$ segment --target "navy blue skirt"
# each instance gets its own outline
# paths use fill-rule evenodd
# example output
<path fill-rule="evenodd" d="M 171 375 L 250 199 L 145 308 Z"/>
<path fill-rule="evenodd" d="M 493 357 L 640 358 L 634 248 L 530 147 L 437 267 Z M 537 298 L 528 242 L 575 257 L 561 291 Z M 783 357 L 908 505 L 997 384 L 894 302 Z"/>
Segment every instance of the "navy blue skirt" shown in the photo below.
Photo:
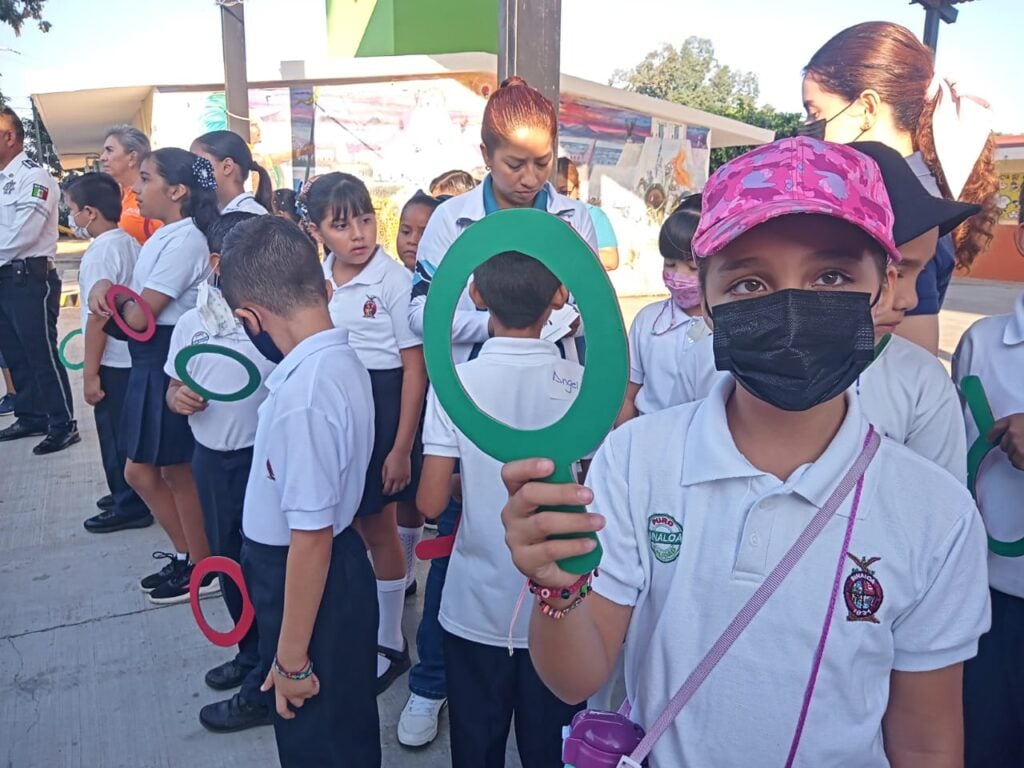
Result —
<path fill-rule="evenodd" d="M 401 410 L 401 393 L 403 378 L 403 368 L 386 370 L 369 370 L 374 406 L 374 418 L 375 438 L 367 473 L 363 496 L 355 517 L 364 517 L 377 514 L 387 505 L 394 502 L 414 502 L 422 466 L 422 418 L 411 456 L 412 478 L 410 484 L 397 494 L 384 496 L 382 475 L 384 463 L 396 440 Z"/>
<path fill-rule="evenodd" d="M 158 466 L 166 466 L 190 463 L 194 450 L 194 441 L 187 417 L 172 413 L 166 405 L 165 397 L 170 379 L 164 371 L 174 326 L 158 325 L 155 335 L 146 343 L 128 340 L 132 363 L 127 390 L 122 411 L 121 438 L 125 444 L 128 459 L 137 463 Z"/>

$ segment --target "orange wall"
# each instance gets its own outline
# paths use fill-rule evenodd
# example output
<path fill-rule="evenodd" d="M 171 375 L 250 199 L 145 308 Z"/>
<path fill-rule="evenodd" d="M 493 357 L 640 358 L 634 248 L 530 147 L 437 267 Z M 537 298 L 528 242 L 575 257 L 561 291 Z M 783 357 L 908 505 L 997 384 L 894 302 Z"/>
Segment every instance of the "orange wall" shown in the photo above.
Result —
<path fill-rule="evenodd" d="M 1014 235 L 1015 225 L 1009 224 L 999 224 L 994 239 L 987 251 L 980 255 L 968 275 L 972 278 L 1024 282 L 1024 257 L 1019 254 L 1014 243 Z"/>

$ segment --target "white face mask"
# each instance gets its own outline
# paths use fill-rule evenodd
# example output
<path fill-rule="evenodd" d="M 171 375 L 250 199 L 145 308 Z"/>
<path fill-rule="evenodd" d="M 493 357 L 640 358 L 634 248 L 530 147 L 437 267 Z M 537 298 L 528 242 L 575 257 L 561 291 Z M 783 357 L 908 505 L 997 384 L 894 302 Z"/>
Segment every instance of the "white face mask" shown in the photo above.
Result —
<path fill-rule="evenodd" d="M 86 226 L 81 226 L 76 223 L 76 217 L 70 217 L 70 221 L 75 238 L 86 240 L 92 239 L 91 235 L 88 231 Z M 80 214 L 83 211 L 79 211 Z"/>
<path fill-rule="evenodd" d="M 197 303 L 197 309 L 201 319 L 209 331 L 216 336 L 224 336 L 234 331 L 237 327 L 237 320 L 229 306 L 219 290 L 204 282 L 199 284 Z"/>

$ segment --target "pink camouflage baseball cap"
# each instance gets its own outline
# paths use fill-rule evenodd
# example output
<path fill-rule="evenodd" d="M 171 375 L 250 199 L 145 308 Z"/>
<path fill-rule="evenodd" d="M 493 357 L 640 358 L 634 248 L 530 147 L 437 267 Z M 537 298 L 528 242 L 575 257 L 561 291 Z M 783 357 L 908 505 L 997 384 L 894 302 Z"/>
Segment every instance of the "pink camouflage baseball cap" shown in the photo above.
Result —
<path fill-rule="evenodd" d="M 771 219 L 793 214 L 819 214 L 841 219 L 860 228 L 880 244 L 891 262 L 898 262 L 901 257 L 893 238 L 894 215 L 878 164 L 872 158 L 848 146 L 820 141 L 809 137 L 796 137 L 778 141 L 755 149 L 723 165 L 709 180 L 703 192 L 702 215 L 692 243 L 694 258 L 703 258 L 717 253 L 742 234 Z"/>

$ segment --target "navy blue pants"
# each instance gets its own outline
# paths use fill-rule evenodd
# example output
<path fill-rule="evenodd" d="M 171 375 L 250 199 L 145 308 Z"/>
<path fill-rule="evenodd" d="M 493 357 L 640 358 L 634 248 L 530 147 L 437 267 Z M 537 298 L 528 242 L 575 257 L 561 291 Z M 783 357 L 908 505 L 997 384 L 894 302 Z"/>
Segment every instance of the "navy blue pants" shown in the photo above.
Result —
<path fill-rule="evenodd" d="M 131 519 L 143 517 L 150 512 L 144 502 L 125 480 L 124 474 L 127 457 L 124 444 L 120 437 L 120 429 L 122 408 L 128 385 L 130 369 L 101 366 L 98 371 L 105 397 L 94 407 L 94 415 L 100 447 L 102 463 L 107 484 L 114 501 L 114 508 L 118 515 Z"/>
<path fill-rule="evenodd" d="M 0 267 L 0 345 L 17 393 L 14 399 L 15 416 L 26 426 L 55 431 L 65 428 L 74 417 L 72 395 L 66 371 L 57 356 L 57 320 L 60 308 L 61 282 L 54 269 L 46 269 L 45 259 L 32 259 L 26 262 L 16 262 Z"/>
<path fill-rule="evenodd" d="M 253 455 L 253 447 L 232 451 L 214 451 L 196 442 L 191 466 L 203 514 L 204 526 L 211 553 L 240 562 L 243 539 L 241 525 L 246 486 Z M 250 629 L 239 643 L 236 660 L 239 665 L 250 670 L 241 687 L 242 698 L 250 703 L 263 702 L 271 706 L 273 701 L 259 690 L 269 671 L 273 656 L 260 660 L 258 623 L 254 621 Z M 241 617 L 243 603 L 240 591 L 231 579 L 221 576 L 220 581 L 223 599 L 233 620 L 236 624 Z"/>
<path fill-rule="evenodd" d="M 998 768 L 1024 765 L 1024 645 L 1024 600 L 992 589 L 991 593 L 992 607 L 992 629 L 980 638 L 978 655 L 964 664 L 964 710 L 966 755 L 965 768 Z"/>
<path fill-rule="evenodd" d="M 523 768 L 561 768 L 562 727 L 570 724 L 573 717 L 586 704 L 570 705 L 558 699 L 542 682 L 536 672 L 527 649 L 516 649 L 511 657 L 507 648 L 476 643 L 445 632 L 444 643 L 448 692 L 452 768 L 504 768 L 509 731 L 514 717 L 517 748 Z"/>
<path fill-rule="evenodd" d="M 423 611 L 416 638 L 418 662 L 411 670 L 409 676 L 410 692 L 426 698 L 436 700 L 445 698 L 447 694 L 445 670 L 443 631 L 438 618 L 442 594 L 445 582 L 449 558 L 439 558 L 431 561 L 425 587 Z M 452 500 L 437 521 L 438 536 L 451 535 L 462 506 Z"/>
<path fill-rule="evenodd" d="M 378 611 L 375 577 L 362 538 L 350 527 L 335 536 L 324 592 L 313 629 L 308 652 L 320 684 L 320 694 L 306 701 L 291 720 L 282 719 L 274 710 L 274 728 L 281 768 L 378 768 L 381 764 L 380 728 L 376 697 L 376 674 Z M 260 653 L 263 658 L 274 658 L 283 618 L 288 547 L 269 546 L 245 539 L 242 549 L 242 567 L 260 629 Z"/>

